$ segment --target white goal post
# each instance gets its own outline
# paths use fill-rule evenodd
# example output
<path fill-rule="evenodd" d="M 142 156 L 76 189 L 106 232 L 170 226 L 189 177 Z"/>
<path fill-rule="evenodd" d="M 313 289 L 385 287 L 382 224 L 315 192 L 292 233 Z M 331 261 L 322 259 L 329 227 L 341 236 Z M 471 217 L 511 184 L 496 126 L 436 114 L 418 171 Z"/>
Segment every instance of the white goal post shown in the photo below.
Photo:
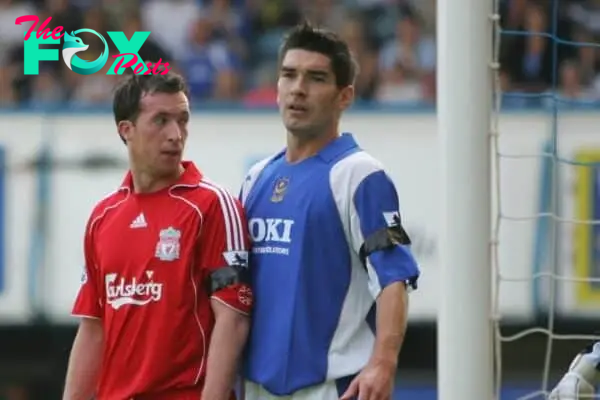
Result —
<path fill-rule="evenodd" d="M 493 352 L 492 285 L 490 242 L 492 232 L 490 124 L 493 97 L 492 82 L 493 77 L 492 62 L 493 50 L 492 41 L 494 5 L 492 0 L 437 0 L 437 102 L 438 134 L 441 152 L 442 196 L 441 272 L 440 299 L 437 322 L 438 364 L 438 400 L 488 400 L 494 398 Z"/>

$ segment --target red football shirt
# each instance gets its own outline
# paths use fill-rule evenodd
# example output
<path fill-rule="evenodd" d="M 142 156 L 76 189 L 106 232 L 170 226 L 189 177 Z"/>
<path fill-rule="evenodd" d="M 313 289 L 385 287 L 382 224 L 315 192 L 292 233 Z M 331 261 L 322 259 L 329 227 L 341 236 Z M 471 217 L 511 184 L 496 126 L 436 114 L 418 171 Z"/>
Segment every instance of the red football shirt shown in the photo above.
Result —
<path fill-rule="evenodd" d="M 73 310 L 73 315 L 101 319 L 105 335 L 102 370 L 97 389 L 98 400 L 123 400 L 133 398 L 198 399 L 206 367 L 207 354 L 214 321 L 206 283 L 210 272 L 226 265 L 238 256 L 247 260 L 248 243 L 247 225 L 241 204 L 225 190 L 206 180 L 192 162 L 184 162 L 185 171 L 177 184 L 154 193 L 139 194 L 133 193 L 131 174 L 127 175 L 121 187 L 94 208 L 87 225 L 84 245 L 86 270 Z M 246 285 L 233 285 L 214 293 L 213 297 L 243 313 L 251 312 L 252 290 Z"/>

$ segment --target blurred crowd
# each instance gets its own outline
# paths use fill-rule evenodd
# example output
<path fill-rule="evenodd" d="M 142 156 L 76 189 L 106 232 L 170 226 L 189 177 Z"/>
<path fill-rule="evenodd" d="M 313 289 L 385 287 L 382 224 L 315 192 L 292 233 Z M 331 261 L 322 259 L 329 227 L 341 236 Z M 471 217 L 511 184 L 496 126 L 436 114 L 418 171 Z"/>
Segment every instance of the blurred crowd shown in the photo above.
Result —
<path fill-rule="evenodd" d="M 520 93 L 525 95 L 505 97 L 504 102 L 512 106 L 547 105 L 558 98 L 560 104 L 594 104 L 600 100 L 600 0 L 506 0 L 501 7 L 502 26 L 504 33 L 501 38 L 500 54 L 501 70 L 501 85 L 504 92 Z M 518 31 L 530 33 L 518 35 Z M 531 94 L 541 94 L 544 96 L 531 96 Z"/>
<path fill-rule="evenodd" d="M 407 102 L 435 103 L 436 34 L 435 30 L 436 0 L 0 0 L 0 105 L 39 105 L 65 103 L 76 106 L 108 104 L 116 76 L 104 73 L 112 63 L 108 62 L 103 71 L 87 76 L 77 74 L 68 69 L 63 62 L 42 62 L 39 75 L 23 75 L 23 34 L 29 27 L 13 24 L 18 16 L 36 14 L 42 21 L 51 16 L 49 27 L 62 26 L 69 32 L 82 28 L 93 29 L 108 38 L 107 31 L 124 31 L 128 38 L 136 31 L 151 31 L 150 36 L 139 53 L 144 60 L 169 62 L 170 67 L 184 74 L 190 82 L 193 102 L 233 102 L 253 106 L 271 105 L 275 102 L 277 52 L 283 31 L 304 19 L 336 31 L 348 42 L 360 66 L 360 74 L 356 83 L 358 101 L 386 103 Z M 600 0 L 501 0 L 502 25 L 505 30 L 544 33 L 548 35 L 503 35 L 500 48 L 502 88 L 508 91 L 556 94 L 569 100 L 594 100 L 600 98 L 599 59 L 597 46 L 572 46 L 568 41 L 600 43 Z M 102 52 L 101 41 L 84 32 L 80 37 L 91 47 L 80 55 L 82 59 L 95 60 Z M 507 102 L 520 105 L 543 101 L 543 97 L 508 97 Z M 111 46 L 111 55 L 119 53 Z M 562 44 L 556 45 L 559 36 Z"/>

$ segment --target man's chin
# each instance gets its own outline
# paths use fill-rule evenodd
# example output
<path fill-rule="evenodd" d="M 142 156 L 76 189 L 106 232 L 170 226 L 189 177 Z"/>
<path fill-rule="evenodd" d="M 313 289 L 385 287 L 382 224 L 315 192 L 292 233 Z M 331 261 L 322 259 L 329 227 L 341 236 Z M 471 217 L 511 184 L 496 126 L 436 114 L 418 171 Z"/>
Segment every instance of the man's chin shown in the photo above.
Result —
<path fill-rule="evenodd" d="M 157 172 L 162 176 L 166 177 L 179 176 L 183 171 L 181 164 L 181 160 L 178 156 L 177 158 L 167 160 L 163 160 L 163 161 L 159 167 Z"/>
<path fill-rule="evenodd" d="M 293 121 L 287 120 L 285 126 L 288 132 L 295 136 L 300 136 L 304 137 L 310 134 L 314 129 L 311 124 L 307 121 L 291 120 Z"/>

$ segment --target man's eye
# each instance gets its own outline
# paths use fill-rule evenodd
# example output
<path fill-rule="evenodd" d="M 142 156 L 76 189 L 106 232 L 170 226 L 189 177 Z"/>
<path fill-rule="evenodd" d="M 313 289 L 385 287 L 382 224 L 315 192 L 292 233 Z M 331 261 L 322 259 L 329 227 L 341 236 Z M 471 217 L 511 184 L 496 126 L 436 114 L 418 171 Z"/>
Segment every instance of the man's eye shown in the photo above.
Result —
<path fill-rule="evenodd" d="M 158 116 L 160 117 L 156 117 L 154 120 L 157 125 L 164 125 L 166 122 L 166 118 L 162 116 Z"/>

